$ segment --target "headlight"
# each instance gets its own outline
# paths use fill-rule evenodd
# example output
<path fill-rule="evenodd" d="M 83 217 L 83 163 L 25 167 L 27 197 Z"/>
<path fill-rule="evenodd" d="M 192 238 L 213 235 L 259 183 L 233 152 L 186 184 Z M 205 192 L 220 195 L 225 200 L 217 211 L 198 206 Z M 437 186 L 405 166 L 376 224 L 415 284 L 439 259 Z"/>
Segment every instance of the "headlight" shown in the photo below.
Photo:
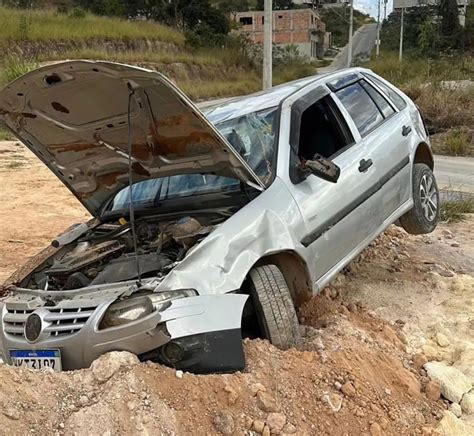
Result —
<path fill-rule="evenodd" d="M 148 294 L 147 297 L 152 302 L 154 309 L 158 311 L 162 311 L 166 309 L 170 306 L 172 301 L 183 298 L 190 297 L 198 295 L 195 290 L 188 289 L 188 290 L 169 291 L 157 293 Z"/>
<path fill-rule="evenodd" d="M 198 295 L 196 291 L 192 290 L 180 290 L 176 291 L 170 291 L 158 293 L 152 293 L 138 296 L 134 296 L 111 304 L 107 310 L 99 325 L 99 329 L 103 329 L 118 326 L 132 322 L 144 317 L 156 311 L 162 311 L 169 307 L 172 301 L 178 299 Z"/>
<path fill-rule="evenodd" d="M 107 310 L 100 324 L 99 328 L 102 329 L 122 325 L 136 320 L 151 314 L 154 310 L 151 300 L 144 296 L 142 297 L 128 298 L 111 304 Z"/>

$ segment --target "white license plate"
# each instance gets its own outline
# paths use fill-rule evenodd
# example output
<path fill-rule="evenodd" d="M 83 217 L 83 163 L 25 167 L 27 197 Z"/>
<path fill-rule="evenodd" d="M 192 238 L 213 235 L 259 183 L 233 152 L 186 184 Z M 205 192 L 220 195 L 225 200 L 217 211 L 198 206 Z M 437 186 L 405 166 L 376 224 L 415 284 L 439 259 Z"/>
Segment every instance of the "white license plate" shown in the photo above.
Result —
<path fill-rule="evenodd" d="M 38 350 L 34 351 L 30 350 L 11 350 L 10 353 L 11 360 L 13 365 L 19 367 L 27 367 L 33 369 L 42 370 L 48 368 L 52 369 L 55 371 L 61 371 L 62 369 L 60 351 L 58 350 Z"/>

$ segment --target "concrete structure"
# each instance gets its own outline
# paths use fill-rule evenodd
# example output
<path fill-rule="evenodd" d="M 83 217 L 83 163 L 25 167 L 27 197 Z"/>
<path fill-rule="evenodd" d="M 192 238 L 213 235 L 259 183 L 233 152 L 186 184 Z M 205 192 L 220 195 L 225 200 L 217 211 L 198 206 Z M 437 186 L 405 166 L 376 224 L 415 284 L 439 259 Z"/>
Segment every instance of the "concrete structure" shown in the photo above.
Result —
<path fill-rule="evenodd" d="M 330 47 L 330 33 L 326 32 L 326 27 L 316 10 L 309 9 L 281 10 L 273 11 L 273 43 L 280 46 L 295 45 L 298 49 L 300 54 L 311 59 L 322 58 L 325 51 Z M 232 14 L 231 18 L 237 22 L 240 26 L 238 30 L 239 33 L 246 36 L 256 43 L 263 43 L 264 15 L 264 11 L 250 11 L 248 12 L 240 12 Z"/>
<path fill-rule="evenodd" d="M 406 8 L 422 6 L 429 5 L 435 5 L 439 4 L 439 0 L 393 0 L 393 6 L 395 11 L 401 11 L 402 8 Z M 465 23 L 466 11 L 467 7 L 470 3 L 470 0 L 457 0 L 458 7 L 459 13 L 459 19 L 461 26 L 465 27 Z"/>

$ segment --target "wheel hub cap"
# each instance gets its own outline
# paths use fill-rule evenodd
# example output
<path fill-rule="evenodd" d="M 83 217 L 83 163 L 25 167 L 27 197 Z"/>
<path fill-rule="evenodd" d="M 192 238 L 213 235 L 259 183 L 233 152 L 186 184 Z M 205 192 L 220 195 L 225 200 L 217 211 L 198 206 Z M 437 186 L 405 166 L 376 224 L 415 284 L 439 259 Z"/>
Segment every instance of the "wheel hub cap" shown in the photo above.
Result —
<path fill-rule="evenodd" d="M 422 208 L 426 219 L 429 221 L 433 221 L 435 218 L 437 213 L 439 201 L 438 193 L 432 176 L 425 174 L 422 178 L 420 185 L 420 195 Z"/>

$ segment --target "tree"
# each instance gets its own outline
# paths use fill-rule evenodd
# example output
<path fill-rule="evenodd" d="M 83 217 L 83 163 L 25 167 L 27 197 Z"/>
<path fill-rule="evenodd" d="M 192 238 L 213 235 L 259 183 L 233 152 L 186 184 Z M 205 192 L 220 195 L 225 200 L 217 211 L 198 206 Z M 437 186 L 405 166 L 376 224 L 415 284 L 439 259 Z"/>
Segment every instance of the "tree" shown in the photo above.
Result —
<path fill-rule="evenodd" d="M 251 7 L 253 3 L 251 0 L 217 0 L 214 2 L 218 9 L 224 13 L 227 14 L 243 11 L 248 11 Z"/>
<path fill-rule="evenodd" d="M 295 6 L 294 5 L 292 0 L 272 0 L 273 10 L 278 10 L 291 9 Z M 258 0 L 257 3 L 257 9 L 260 10 L 264 10 L 264 0 Z"/>
<path fill-rule="evenodd" d="M 426 23 L 430 23 L 435 21 L 436 11 L 432 6 L 420 6 L 406 9 L 404 15 L 404 48 L 408 51 L 415 51 L 419 50 L 421 33 Z M 399 46 L 400 22 L 400 12 L 394 11 L 384 20 L 381 31 L 381 40 L 384 47 L 393 50 L 397 50 Z M 428 31 L 432 31 L 433 27 L 427 26 L 423 38 L 426 38 Z M 429 45 L 428 41 L 424 40 L 425 48 Z"/>
<path fill-rule="evenodd" d="M 439 52 L 440 42 L 439 27 L 436 23 L 431 20 L 426 20 L 420 27 L 420 31 L 418 39 L 420 49 L 423 54 L 434 56 Z"/>
<path fill-rule="evenodd" d="M 207 25 L 214 33 L 227 34 L 230 30 L 229 19 L 219 10 L 211 6 L 208 0 L 177 0 L 177 8 L 178 14 L 182 17 L 182 21 L 186 29 L 194 30 L 199 25 Z"/>
<path fill-rule="evenodd" d="M 440 18 L 440 32 L 444 46 L 448 48 L 457 48 L 461 41 L 461 27 L 459 22 L 457 0 L 440 0 L 438 13 Z"/>

